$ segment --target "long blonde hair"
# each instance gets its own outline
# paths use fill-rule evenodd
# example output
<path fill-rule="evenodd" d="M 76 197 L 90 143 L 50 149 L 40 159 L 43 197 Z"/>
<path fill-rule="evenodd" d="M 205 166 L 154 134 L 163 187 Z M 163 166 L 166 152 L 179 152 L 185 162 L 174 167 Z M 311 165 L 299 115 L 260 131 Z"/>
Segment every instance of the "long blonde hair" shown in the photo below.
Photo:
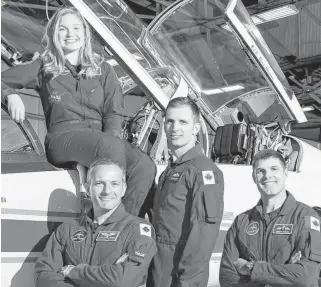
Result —
<path fill-rule="evenodd" d="M 74 14 L 78 16 L 82 21 L 85 29 L 85 41 L 84 45 L 80 48 L 79 55 L 79 62 L 82 66 L 82 68 L 79 72 L 78 75 L 85 74 L 89 78 L 93 76 L 97 71 L 104 58 L 97 54 L 92 52 L 91 37 L 91 33 L 89 25 L 83 17 L 78 10 L 73 7 L 65 7 L 56 11 L 46 26 L 46 30 L 44 36 L 42 40 L 46 51 L 42 55 L 43 62 L 44 64 L 43 69 L 45 74 L 49 74 L 53 77 L 57 77 L 59 75 L 64 71 L 65 67 L 65 57 L 61 45 L 60 45 L 58 36 L 59 24 L 62 17 L 67 14 Z"/>

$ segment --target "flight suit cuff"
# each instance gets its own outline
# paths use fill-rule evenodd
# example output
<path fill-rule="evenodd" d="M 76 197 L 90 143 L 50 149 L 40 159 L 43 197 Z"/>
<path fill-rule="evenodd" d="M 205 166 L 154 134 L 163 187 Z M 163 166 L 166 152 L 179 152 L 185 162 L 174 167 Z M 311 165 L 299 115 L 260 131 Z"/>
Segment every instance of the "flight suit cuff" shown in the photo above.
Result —
<path fill-rule="evenodd" d="M 262 278 L 262 273 L 263 265 L 267 262 L 257 261 L 254 265 L 252 270 L 250 278 L 251 278 L 251 281 L 260 281 Z"/>
<path fill-rule="evenodd" d="M 1 92 L 1 100 L 2 102 L 7 104 L 7 99 L 8 95 L 14 94 L 18 94 L 17 90 L 9 88 L 7 89 L 3 89 Z"/>

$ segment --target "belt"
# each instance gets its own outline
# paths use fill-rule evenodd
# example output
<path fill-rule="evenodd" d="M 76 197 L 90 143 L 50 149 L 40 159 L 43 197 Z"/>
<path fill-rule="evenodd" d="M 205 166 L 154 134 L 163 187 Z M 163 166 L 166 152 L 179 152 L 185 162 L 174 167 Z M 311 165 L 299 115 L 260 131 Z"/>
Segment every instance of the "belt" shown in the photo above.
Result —
<path fill-rule="evenodd" d="M 93 128 L 93 129 L 101 131 L 102 129 L 102 122 L 99 120 L 93 120 L 89 119 L 85 120 L 75 119 L 76 120 L 71 120 L 55 123 L 50 126 L 48 130 L 48 132 L 59 132 L 65 130 L 70 130 L 80 128 Z"/>

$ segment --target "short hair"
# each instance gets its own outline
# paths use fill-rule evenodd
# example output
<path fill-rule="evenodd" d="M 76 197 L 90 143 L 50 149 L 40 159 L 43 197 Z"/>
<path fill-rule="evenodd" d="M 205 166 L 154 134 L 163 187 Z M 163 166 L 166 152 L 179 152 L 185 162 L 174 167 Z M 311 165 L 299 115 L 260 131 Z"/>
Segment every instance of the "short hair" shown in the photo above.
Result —
<path fill-rule="evenodd" d="M 286 164 L 285 160 L 282 156 L 280 152 L 270 149 L 265 149 L 256 153 L 253 159 L 252 164 L 253 169 L 254 169 L 258 161 L 265 160 L 270 158 L 274 158 L 279 160 L 283 167 L 284 168 L 286 168 Z"/>
<path fill-rule="evenodd" d="M 122 173 L 122 179 L 125 184 L 126 182 L 126 172 L 122 165 L 121 165 L 117 162 L 110 159 L 102 158 L 104 159 L 99 159 L 93 162 L 90 166 L 87 173 L 87 183 L 91 182 L 90 181 L 91 175 L 95 167 L 100 166 L 115 166 L 119 167 Z"/>
<path fill-rule="evenodd" d="M 169 102 L 165 110 L 165 117 L 167 112 L 169 108 L 177 108 L 182 106 L 186 106 L 190 107 L 191 110 L 195 120 L 195 122 L 199 123 L 200 121 L 200 111 L 198 107 L 195 103 L 194 101 L 187 97 L 178 97 L 169 101 Z"/>

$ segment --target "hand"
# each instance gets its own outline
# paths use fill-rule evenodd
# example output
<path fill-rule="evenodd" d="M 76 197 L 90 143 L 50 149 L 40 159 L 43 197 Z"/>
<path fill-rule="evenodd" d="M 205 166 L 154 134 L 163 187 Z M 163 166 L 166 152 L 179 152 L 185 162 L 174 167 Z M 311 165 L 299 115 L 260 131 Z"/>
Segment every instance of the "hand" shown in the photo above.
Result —
<path fill-rule="evenodd" d="M 126 253 L 122 255 L 116 262 L 116 264 L 118 264 L 124 262 L 128 257 L 128 253 Z"/>
<path fill-rule="evenodd" d="M 247 269 L 247 263 L 248 263 L 250 262 L 246 260 L 241 258 L 238 258 L 237 261 L 234 262 L 234 265 L 238 273 L 242 275 L 250 275 L 250 271 L 248 267 Z"/>
<path fill-rule="evenodd" d="M 68 265 L 64 266 L 57 272 L 63 275 L 64 277 L 68 276 L 68 275 L 70 272 L 75 266 L 73 265 Z"/>
<path fill-rule="evenodd" d="M 19 95 L 17 94 L 12 94 L 7 96 L 8 108 L 9 113 L 13 119 L 14 120 L 19 123 L 22 123 L 25 118 L 25 107 Z"/>
<path fill-rule="evenodd" d="M 296 263 L 300 260 L 302 256 L 301 251 L 296 252 L 293 256 L 292 256 L 290 260 L 290 264 L 294 264 Z"/>

